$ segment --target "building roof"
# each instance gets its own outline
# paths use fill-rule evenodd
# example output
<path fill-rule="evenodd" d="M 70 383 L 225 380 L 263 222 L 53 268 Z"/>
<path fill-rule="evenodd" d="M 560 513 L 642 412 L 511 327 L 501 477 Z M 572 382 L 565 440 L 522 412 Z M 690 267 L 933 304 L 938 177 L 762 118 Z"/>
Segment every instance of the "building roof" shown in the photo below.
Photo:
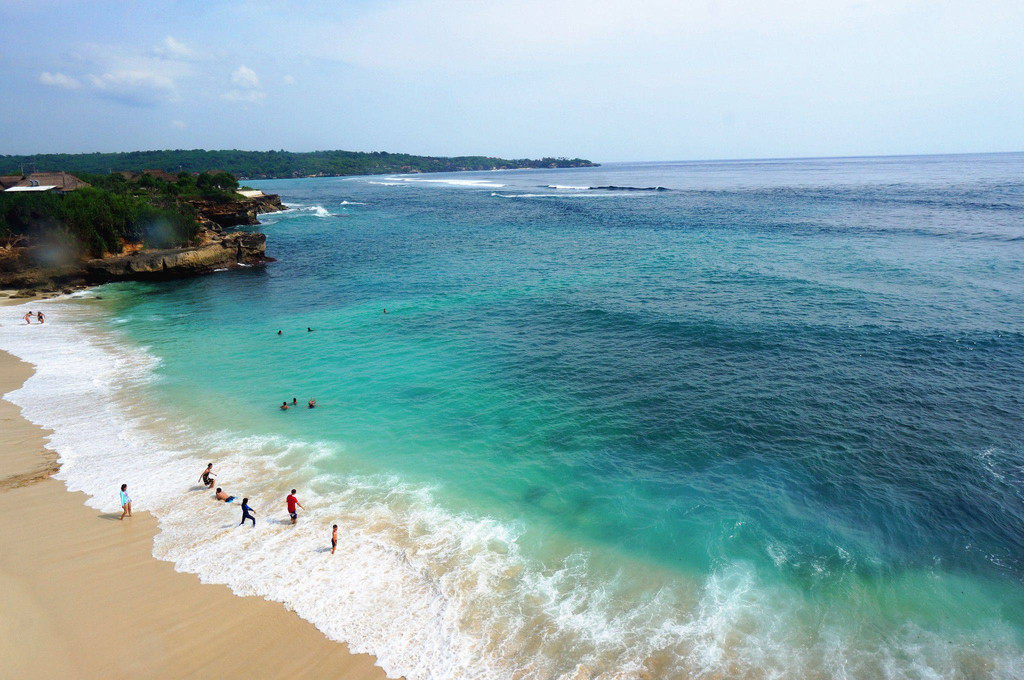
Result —
<path fill-rule="evenodd" d="M 147 174 L 155 178 L 171 183 L 175 183 L 178 179 L 178 175 L 161 169 L 147 169 L 140 172 L 124 171 L 117 172 L 130 181 L 138 181 L 142 176 Z"/>
<path fill-rule="evenodd" d="M 178 178 L 177 174 L 160 169 L 145 169 L 142 174 L 148 174 L 152 176 L 156 179 L 160 179 L 172 183 L 177 182 Z"/>
<path fill-rule="evenodd" d="M 21 192 L 39 192 L 53 190 L 59 188 L 55 185 L 35 185 L 25 186 L 17 185 L 19 186 L 14 186 L 4 189 L 4 193 Z"/>
<path fill-rule="evenodd" d="M 91 185 L 66 172 L 39 172 L 24 176 L 0 176 L 0 190 L 9 191 L 13 189 L 23 190 L 48 190 L 41 187 L 47 187 L 62 192 L 71 191 Z"/>

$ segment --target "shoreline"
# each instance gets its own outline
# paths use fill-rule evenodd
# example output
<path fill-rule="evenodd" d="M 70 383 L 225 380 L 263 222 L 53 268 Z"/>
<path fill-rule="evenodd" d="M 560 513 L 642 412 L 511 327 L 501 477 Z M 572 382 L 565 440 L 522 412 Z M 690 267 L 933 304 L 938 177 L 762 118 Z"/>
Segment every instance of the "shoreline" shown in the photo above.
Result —
<path fill-rule="evenodd" d="M 386 676 L 372 655 L 351 653 L 345 644 L 331 641 L 314 626 L 280 604 L 254 596 L 239 597 L 224 585 L 202 583 L 194 574 L 176 572 L 172 563 L 159 560 L 151 554 L 158 529 L 155 517 L 141 510 L 125 521 L 85 506 L 86 493 L 70 491 L 52 476 L 59 468 L 56 454 L 46 447 L 48 432 L 24 418 L 18 406 L 0 398 L 0 534 L 5 537 L 5 550 L 0 553 L 0 609 L 10 614 L 0 618 L 0 657 L 5 659 L 2 677 L 135 678 L 223 677 L 230 674 L 255 677 L 342 678 L 353 680 L 384 680 Z M 0 350 L 0 395 L 15 391 L 35 372 L 30 364 Z M 0 308 L 27 300 L 0 300 Z"/>

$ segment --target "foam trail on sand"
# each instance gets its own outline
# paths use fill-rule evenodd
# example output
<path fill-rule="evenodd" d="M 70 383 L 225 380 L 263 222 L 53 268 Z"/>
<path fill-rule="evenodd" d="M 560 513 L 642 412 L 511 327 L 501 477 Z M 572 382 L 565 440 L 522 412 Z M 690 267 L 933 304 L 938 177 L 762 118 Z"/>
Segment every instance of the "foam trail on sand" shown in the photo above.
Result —
<path fill-rule="evenodd" d="M 603 568 L 595 554 L 575 549 L 541 560 L 521 550 L 522 527 L 485 517 L 452 513 L 439 505 L 434 490 L 391 476 L 327 475 L 316 462 L 335 453 L 335 444 L 199 430 L 185 417 L 169 417 L 148 392 L 161 361 L 144 347 L 132 346 L 97 323 L 96 302 L 80 299 L 44 303 L 49 313 L 45 326 L 7 323 L 0 327 L 0 347 L 36 365 L 36 373 L 18 390 L 7 395 L 31 421 L 54 431 L 48 443 L 60 456 L 59 480 L 90 495 L 89 506 L 116 513 L 118 484 L 127 482 L 136 508 L 152 512 L 160 522 L 153 554 L 208 582 L 227 584 L 234 592 L 279 601 L 355 651 L 374 653 L 388 674 L 416 680 L 464 679 L 626 680 L 704 677 L 757 678 L 863 678 L 956 677 L 983 665 L 989 678 L 1021 677 L 1024 665 L 998 628 L 985 641 L 946 639 L 908 625 L 898 631 L 861 631 L 856 622 L 813 611 L 802 594 L 782 584 L 768 584 L 749 564 L 722 564 L 709 575 L 687 579 L 640 567 L 628 575 Z M 257 528 L 238 527 L 238 506 L 215 503 L 195 481 L 206 460 L 214 461 L 220 485 L 235 495 L 246 495 L 257 512 Z M 281 506 L 284 493 L 294 484 L 308 509 L 297 526 L 288 526 Z M 339 555 L 330 558 L 327 541 L 332 522 L 340 525 Z M 9 319 L 19 319 L 29 305 L 6 309 Z"/>

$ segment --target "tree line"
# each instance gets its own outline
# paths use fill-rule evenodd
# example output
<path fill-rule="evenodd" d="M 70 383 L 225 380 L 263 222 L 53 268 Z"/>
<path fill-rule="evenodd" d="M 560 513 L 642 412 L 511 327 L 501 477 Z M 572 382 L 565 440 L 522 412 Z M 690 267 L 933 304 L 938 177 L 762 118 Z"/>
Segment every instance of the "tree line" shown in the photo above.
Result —
<path fill-rule="evenodd" d="M 75 175 L 91 185 L 63 194 L 52 192 L 0 193 L 0 245 L 21 240 L 58 249 L 68 248 L 94 256 L 121 252 L 127 244 L 140 244 L 148 248 L 178 247 L 194 243 L 200 231 L 196 210 L 188 201 L 200 199 L 220 203 L 238 198 L 236 177 L 224 172 L 194 174 L 181 172 L 173 182 L 146 174 L 130 179 L 119 173 L 94 175 L 82 172 Z"/>
<path fill-rule="evenodd" d="M 23 172 L 63 171 L 73 173 L 107 174 L 116 171 L 141 172 L 148 169 L 158 169 L 170 172 L 198 173 L 215 169 L 243 178 L 253 179 L 427 172 L 535 168 L 585 167 L 596 165 L 588 160 L 577 158 L 507 159 L 481 156 L 436 157 L 383 152 L 321 151 L 306 152 L 219 150 L 192 149 L 101 153 L 65 154 L 0 155 L 0 174 L 13 174 Z"/>

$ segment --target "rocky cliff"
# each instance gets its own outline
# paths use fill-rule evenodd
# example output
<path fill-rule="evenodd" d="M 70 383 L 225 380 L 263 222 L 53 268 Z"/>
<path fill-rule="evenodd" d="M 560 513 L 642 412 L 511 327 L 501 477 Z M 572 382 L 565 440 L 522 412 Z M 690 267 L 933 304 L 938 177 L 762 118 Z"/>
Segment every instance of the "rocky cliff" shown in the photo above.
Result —
<path fill-rule="evenodd" d="M 26 296 L 35 292 L 62 292 L 86 286 L 122 280 L 162 280 L 200 275 L 219 269 L 260 264 L 273 260 L 265 255 L 265 234 L 252 232 L 236 232 L 225 234 L 205 230 L 198 245 L 181 248 L 154 250 L 140 250 L 103 258 L 73 260 L 54 265 L 42 264 L 51 253 L 40 252 L 41 247 L 30 247 L 7 253 L 0 260 L 0 289 L 16 289 Z"/>
<path fill-rule="evenodd" d="M 191 200 L 187 201 L 196 211 L 198 218 L 206 228 L 216 231 L 238 226 L 253 225 L 259 225 L 258 214 L 282 211 L 287 208 L 282 203 L 279 196 L 274 194 L 266 194 L 261 196 L 220 203 L 206 200 Z"/>
<path fill-rule="evenodd" d="M 52 244 L 24 242 L 0 248 L 0 289 L 17 290 L 19 295 L 27 296 L 42 292 L 63 292 L 87 286 L 122 280 L 158 280 L 195 276 L 219 269 L 260 264 L 274 260 L 265 255 L 266 237 L 263 233 L 242 231 L 224 232 L 232 227 L 259 224 L 257 214 L 286 210 L 277 195 L 270 194 L 224 202 L 201 200 L 186 201 L 194 208 L 202 228 L 197 244 L 188 247 L 165 249 L 142 249 L 130 246 L 125 252 L 87 260 Z"/>

